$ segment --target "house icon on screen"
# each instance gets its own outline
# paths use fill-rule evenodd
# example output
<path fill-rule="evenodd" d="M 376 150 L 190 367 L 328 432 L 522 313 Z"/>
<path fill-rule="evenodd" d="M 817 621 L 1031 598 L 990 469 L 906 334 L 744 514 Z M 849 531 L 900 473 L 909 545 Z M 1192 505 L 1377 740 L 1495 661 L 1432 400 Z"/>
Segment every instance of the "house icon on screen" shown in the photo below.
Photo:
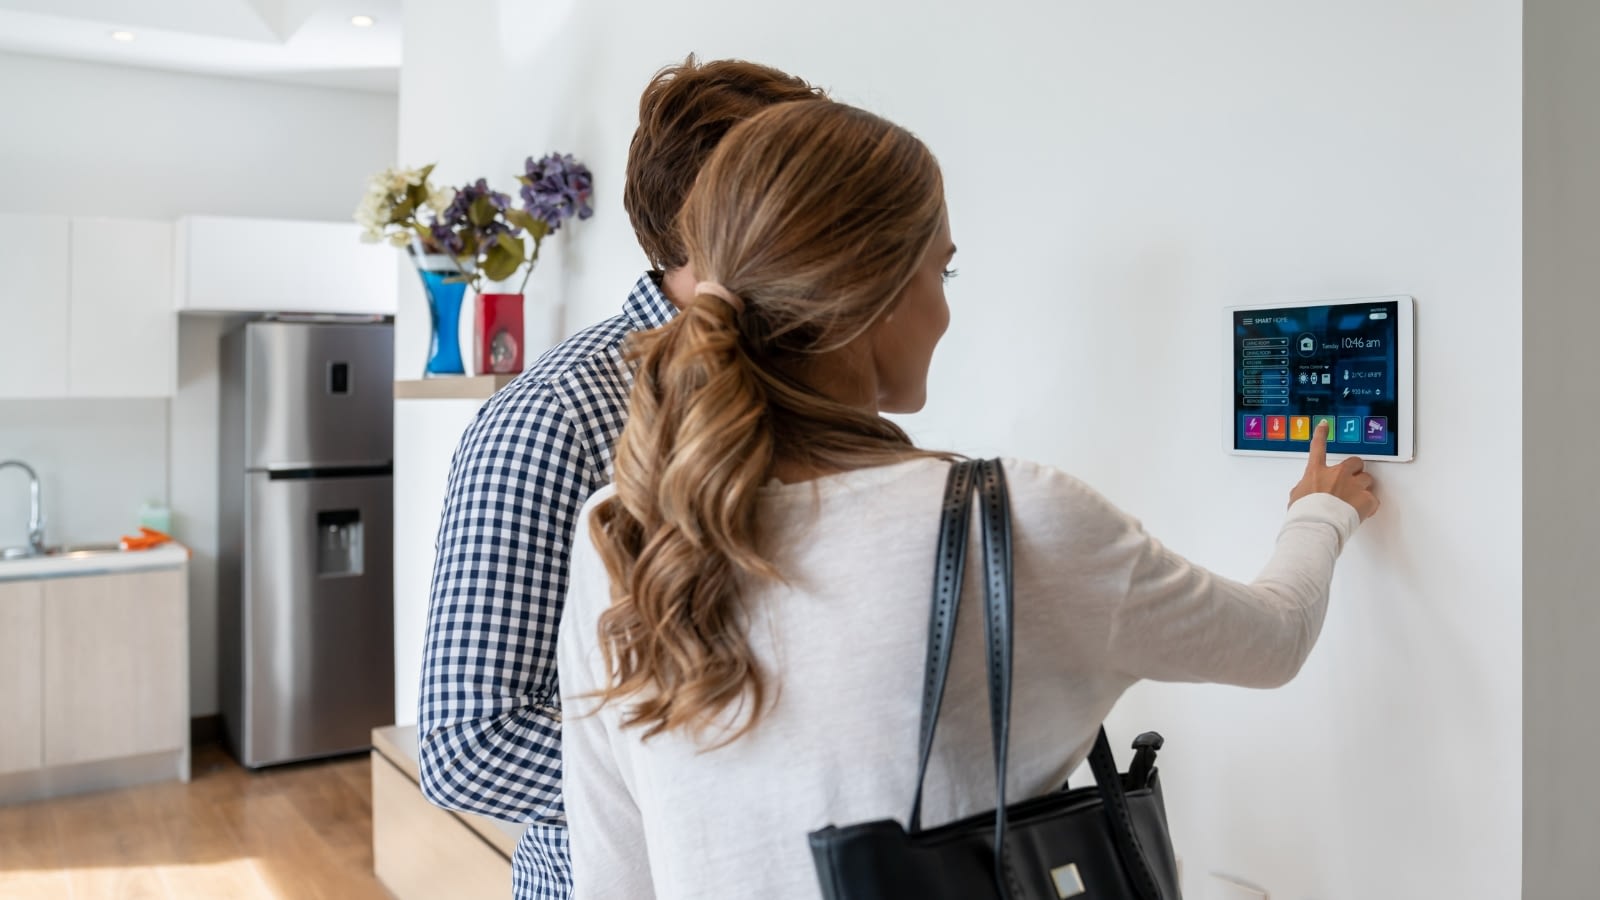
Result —
<path fill-rule="evenodd" d="M 1303 336 L 1300 341 L 1300 351 L 1304 353 L 1310 353 L 1314 352 L 1316 348 L 1314 338 L 1310 336 Z"/>

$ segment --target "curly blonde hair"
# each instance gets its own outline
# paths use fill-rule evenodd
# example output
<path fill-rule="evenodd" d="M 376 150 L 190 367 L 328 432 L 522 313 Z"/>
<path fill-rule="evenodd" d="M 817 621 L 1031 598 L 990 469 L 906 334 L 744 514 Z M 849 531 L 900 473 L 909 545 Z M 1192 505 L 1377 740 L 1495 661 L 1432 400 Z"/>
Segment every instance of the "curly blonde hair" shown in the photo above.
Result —
<path fill-rule="evenodd" d="M 723 744 L 749 733 L 765 709 L 769 689 L 748 642 L 741 584 L 780 575 L 758 550 L 757 494 L 779 460 L 817 471 L 845 471 L 923 456 L 901 429 L 875 413 L 833 400 L 808 385 L 804 377 L 817 356 L 850 345 L 891 309 L 943 224 L 943 181 L 933 154 L 911 133 L 871 113 L 837 103 L 790 103 L 766 109 L 731 130 L 698 177 L 678 221 L 693 272 L 715 287 L 692 298 L 672 323 L 634 337 L 628 350 L 637 375 L 614 461 L 615 495 L 596 507 L 590 530 L 612 581 L 612 605 L 599 619 L 599 638 L 609 678 L 600 701 L 630 700 L 623 724 L 644 727 L 646 738 L 675 728 L 699 733 L 733 711 Z"/>

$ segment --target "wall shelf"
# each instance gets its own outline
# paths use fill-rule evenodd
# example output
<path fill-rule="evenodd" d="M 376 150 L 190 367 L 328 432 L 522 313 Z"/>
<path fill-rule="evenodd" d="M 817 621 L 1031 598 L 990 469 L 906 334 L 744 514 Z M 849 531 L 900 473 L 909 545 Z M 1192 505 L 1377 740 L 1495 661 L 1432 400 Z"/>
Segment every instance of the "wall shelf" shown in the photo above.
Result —
<path fill-rule="evenodd" d="M 425 379 L 397 380 L 394 386 L 394 396 L 395 400 L 420 399 L 475 399 L 486 400 L 517 377 L 515 374 L 503 375 L 451 376 Z"/>

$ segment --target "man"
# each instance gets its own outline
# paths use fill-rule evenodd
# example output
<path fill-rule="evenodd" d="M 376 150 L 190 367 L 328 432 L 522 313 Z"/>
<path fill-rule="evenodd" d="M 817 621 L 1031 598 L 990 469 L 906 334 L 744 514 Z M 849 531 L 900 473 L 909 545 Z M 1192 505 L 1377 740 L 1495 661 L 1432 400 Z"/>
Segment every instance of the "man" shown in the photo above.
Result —
<path fill-rule="evenodd" d="M 639 278 L 620 315 L 580 332 L 553 349 L 487 403 L 462 438 L 449 475 L 433 580 L 420 694 L 420 763 L 423 791 L 432 802 L 447 808 L 531 823 L 513 858 L 516 900 L 566 899 L 571 887 L 560 765 L 560 716 L 555 651 L 576 518 L 587 498 L 610 480 L 612 446 L 623 428 L 631 379 L 621 351 L 627 334 L 665 324 L 696 284 L 675 229 L 676 216 L 702 164 L 731 127 L 774 103 L 825 99 L 820 90 L 775 69 L 730 59 L 700 64 L 693 58 L 659 73 L 645 90 L 627 164 L 624 203 L 641 245 L 655 270 Z"/>

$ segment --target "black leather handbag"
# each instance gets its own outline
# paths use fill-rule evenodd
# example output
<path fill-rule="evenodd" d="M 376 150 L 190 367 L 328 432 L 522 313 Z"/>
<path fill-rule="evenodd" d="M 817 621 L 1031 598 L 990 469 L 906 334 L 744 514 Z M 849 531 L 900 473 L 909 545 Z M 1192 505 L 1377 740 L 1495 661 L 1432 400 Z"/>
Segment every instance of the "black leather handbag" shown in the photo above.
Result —
<path fill-rule="evenodd" d="M 1089 756 L 1096 786 L 1067 789 L 1007 807 L 1005 789 L 1012 661 L 1012 549 L 1009 501 L 1002 467 L 997 460 L 956 462 L 948 479 L 938 546 L 920 730 L 917 788 L 906 828 L 894 819 L 822 829 L 808 836 L 825 900 L 1106 900 L 1180 900 L 1177 873 L 1155 760 L 1161 737 L 1149 732 L 1135 740 L 1136 756 L 1127 774 L 1119 774 L 1103 727 Z M 920 827 L 922 793 L 948 669 L 964 575 L 971 498 L 975 484 L 981 500 L 985 575 L 985 634 L 997 809 L 928 830 Z"/>

